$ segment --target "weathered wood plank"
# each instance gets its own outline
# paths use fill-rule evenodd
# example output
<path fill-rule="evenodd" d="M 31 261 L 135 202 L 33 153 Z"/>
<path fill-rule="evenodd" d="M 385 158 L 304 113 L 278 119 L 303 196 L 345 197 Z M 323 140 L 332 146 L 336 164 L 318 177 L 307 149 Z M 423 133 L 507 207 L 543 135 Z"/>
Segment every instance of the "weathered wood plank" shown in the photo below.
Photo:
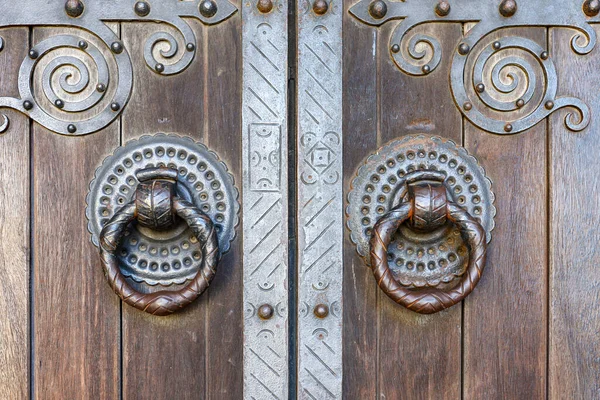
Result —
<path fill-rule="evenodd" d="M 30 127 L 28 118 L 16 112 L 2 109 L 0 113 L 0 125 L 5 122 L 4 115 L 9 119 L 9 127 L 5 132 L 0 134 L 0 235 L 1 239 L 0 244 L 0 290 L 0 351 L 0 387 L 2 391 L 1 397 L 12 399 L 26 399 L 29 391 L 29 379 L 28 374 L 30 342 L 29 324 L 30 230 L 30 175 L 29 168 L 30 146 Z M 0 36 L 3 40 L 4 49 L 0 51 L 0 91 L 3 96 L 18 96 L 17 80 L 19 68 L 23 59 L 27 56 L 27 49 L 24 45 L 30 38 L 28 28 L 0 29 Z"/>
<path fill-rule="evenodd" d="M 587 56 L 574 55 L 569 43 L 574 32 L 564 29 L 550 29 L 550 53 L 555 62 L 559 79 L 559 92 L 578 97 L 590 107 L 592 119 L 588 128 L 579 133 L 568 131 L 564 124 L 565 111 L 551 116 L 549 169 L 550 173 L 550 247 L 549 398 L 595 399 L 600 398 L 600 276 L 597 269 L 600 262 L 600 232 L 598 228 L 600 197 L 600 165 L 597 160 L 600 147 L 600 102 L 598 98 L 600 53 L 598 46 Z M 600 32 L 595 26 L 596 34 Z"/>

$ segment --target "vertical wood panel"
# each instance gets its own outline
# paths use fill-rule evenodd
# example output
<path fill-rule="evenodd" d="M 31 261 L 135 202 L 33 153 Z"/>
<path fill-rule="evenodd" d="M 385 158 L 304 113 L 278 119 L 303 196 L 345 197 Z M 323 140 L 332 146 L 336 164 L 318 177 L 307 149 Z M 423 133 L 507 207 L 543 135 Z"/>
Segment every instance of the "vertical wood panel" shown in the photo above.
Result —
<path fill-rule="evenodd" d="M 153 316 L 123 304 L 123 399 L 151 398 L 156 399 L 191 399 L 204 398 L 206 391 L 206 322 L 209 292 L 205 292 L 200 298 L 180 312 L 166 317 Z M 123 23 L 122 32 L 123 42 L 130 51 L 134 67 L 134 93 L 122 117 L 122 134 L 123 144 L 137 137 L 159 133 L 175 133 L 201 142 L 205 141 L 204 126 L 204 75 L 206 66 L 202 43 L 208 29 L 195 21 L 189 21 L 196 35 L 198 51 L 194 60 L 186 70 L 175 76 L 161 76 L 149 69 L 145 62 L 142 51 L 147 39 L 154 33 L 165 29 L 165 25 L 142 23 Z M 217 277 L 223 272 L 220 264 Z M 147 286 L 139 290 L 149 290 Z"/>
<path fill-rule="evenodd" d="M 14 111 L 4 109 L 0 111 L 0 125 L 4 122 L 3 114 L 9 119 L 9 128 L 0 135 L 0 238 L 0 305 L 0 385 L 2 398 L 23 399 L 28 396 L 29 386 L 28 370 L 29 362 L 29 301 L 30 201 L 29 172 L 30 130 L 28 118 Z M 23 45 L 29 41 L 28 28 L 0 29 L 0 36 L 4 42 L 4 49 L 0 51 L 0 91 L 3 96 L 18 96 L 17 80 L 19 68 L 23 59 L 27 56 L 27 47 Z"/>
<path fill-rule="evenodd" d="M 492 189 L 496 196 L 496 226 L 492 234 L 492 241 L 488 248 L 486 266 L 483 277 L 476 289 L 464 302 L 464 399 L 540 399 L 545 398 L 546 388 L 547 259 L 546 122 L 542 122 L 519 135 L 495 135 L 485 132 L 469 123 L 465 126 L 465 148 L 479 160 L 492 182 Z M 486 39 L 485 43 L 508 36 L 529 37 L 545 49 L 546 36 L 544 28 L 504 30 Z M 511 50 L 515 56 L 523 53 Z M 543 89 L 537 86 L 537 94 Z M 502 56 L 510 54 L 507 49 Z M 489 71 L 483 76 L 491 76 Z"/>
<path fill-rule="evenodd" d="M 460 396 L 461 384 L 461 305 L 433 315 L 419 315 L 396 304 L 379 290 L 379 351 L 378 374 L 379 396 L 388 399 L 455 399 Z M 398 70 L 389 55 L 390 38 L 392 23 L 381 28 L 378 46 L 380 69 L 379 83 L 381 124 L 378 134 L 378 147 L 393 139 L 409 134 L 436 135 L 451 139 L 460 145 L 462 133 L 462 120 L 450 94 L 447 82 L 450 58 L 462 34 L 460 24 L 434 24 L 414 29 L 438 39 L 443 50 L 442 61 L 436 70 L 426 77 L 411 77 Z"/>
<path fill-rule="evenodd" d="M 105 281 L 97 248 L 91 243 L 85 215 L 85 198 L 96 168 L 106 155 L 118 145 L 118 121 L 100 132 L 84 137 L 68 137 L 57 135 L 34 123 L 32 140 L 33 156 L 33 283 L 33 361 L 34 397 L 41 399 L 117 399 L 120 392 L 119 321 L 119 301 Z M 89 35 L 79 31 L 60 28 L 35 28 L 33 44 L 54 34 L 69 32 L 91 39 Z"/>
<path fill-rule="evenodd" d="M 559 112 L 551 117 L 550 144 L 551 155 L 549 160 L 551 201 L 550 228 L 550 313 L 549 397 L 553 399 L 600 399 L 600 275 L 597 268 L 600 263 L 600 231 L 598 227 L 600 196 L 600 165 L 597 160 L 600 144 L 600 102 L 598 97 L 600 52 L 597 46 L 590 55 L 582 56 L 575 55 L 569 45 L 573 32 L 565 29 L 550 29 L 550 54 L 555 61 L 559 78 L 559 92 L 578 97 L 590 107 L 592 119 L 588 128 L 578 134 L 567 130 L 564 125 L 565 112 Z"/>
<path fill-rule="evenodd" d="M 358 22 L 345 11 L 343 31 L 344 54 L 343 63 L 344 76 L 343 83 L 343 132 L 344 189 L 346 198 L 357 167 L 368 153 L 376 150 L 377 140 L 377 55 L 373 50 L 376 46 L 378 31 Z M 357 254 L 355 246 L 351 242 L 345 229 L 344 256 L 344 283 L 343 299 L 344 303 L 343 320 L 343 356 L 345 360 L 343 372 L 343 397 L 350 399 L 372 399 L 376 396 L 377 352 L 376 296 L 379 290 L 371 271 Z M 346 2 L 347 7 L 352 6 L 351 2 Z"/>

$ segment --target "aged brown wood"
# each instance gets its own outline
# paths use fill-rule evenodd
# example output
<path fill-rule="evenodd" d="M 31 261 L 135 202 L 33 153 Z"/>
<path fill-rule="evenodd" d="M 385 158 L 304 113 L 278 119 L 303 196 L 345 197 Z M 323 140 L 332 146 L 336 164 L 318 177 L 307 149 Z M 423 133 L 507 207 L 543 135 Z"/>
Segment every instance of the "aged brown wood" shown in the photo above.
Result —
<path fill-rule="evenodd" d="M 117 121 L 99 133 L 81 138 L 60 136 L 34 124 L 32 140 L 33 216 L 32 225 L 33 239 L 32 279 L 33 301 L 33 363 L 32 367 L 33 397 L 40 399 L 78 399 L 82 398 L 117 399 L 120 393 L 119 300 L 107 285 L 101 268 L 97 250 L 91 243 L 85 216 L 85 198 L 96 168 L 106 155 L 118 145 L 119 126 Z M 33 33 L 34 42 L 58 33 L 70 32 L 93 40 L 92 36 L 79 31 L 60 28 L 34 28 Z"/>
<path fill-rule="evenodd" d="M 434 315 L 420 315 L 400 307 L 382 292 L 378 296 L 379 307 L 371 303 L 372 310 L 379 309 L 379 336 L 378 395 L 387 399 L 455 399 L 460 396 L 461 346 L 461 308 L 457 306 Z M 462 125 L 460 115 L 453 102 L 446 79 L 451 55 L 462 34 L 460 24 L 432 24 L 415 30 L 438 37 L 444 51 L 440 66 L 428 76 L 417 78 L 408 76 L 399 71 L 389 56 L 389 38 L 394 24 L 387 24 L 380 32 L 377 50 L 380 65 L 378 89 L 380 93 L 379 102 L 380 127 L 378 133 L 378 146 L 401 136 L 420 133 L 437 134 L 461 144 Z M 377 285 L 372 278 L 372 285 Z M 426 366 L 415 368 L 415 365 Z"/>
<path fill-rule="evenodd" d="M 29 217 L 30 211 L 30 185 L 29 158 L 30 128 L 28 119 L 16 112 L 3 109 L 0 113 L 0 123 L 4 122 L 3 113 L 9 118 L 9 127 L 0 137 L 0 238 L 0 299 L 0 379 L 1 397 L 13 399 L 27 398 L 29 389 L 28 367 L 29 363 L 29 283 L 30 271 L 29 267 L 30 237 Z M 27 28 L 0 29 L 0 35 L 4 40 L 4 48 L 0 53 L 0 85 L 3 95 L 18 96 L 17 80 L 19 67 L 23 58 L 27 56 L 27 49 L 23 44 L 28 42 L 29 32 Z"/>
<path fill-rule="evenodd" d="M 545 397 L 546 377 L 546 322 L 547 236 L 546 219 L 547 215 L 546 168 L 546 124 L 543 122 L 522 134 L 502 137 L 483 132 L 467 122 L 465 129 L 465 148 L 480 161 L 493 182 L 492 187 L 496 195 L 497 218 L 492 241 L 488 249 L 486 272 L 477 288 L 464 302 L 463 361 L 464 399 L 541 399 Z M 530 38 L 545 47 L 545 29 L 541 28 L 503 30 L 495 35 L 499 38 L 511 35 L 518 35 Z"/>
<path fill-rule="evenodd" d="M 561 86 L 590 105 L 592 120 L 589 127 L 581 133 L 570 132 L 564 128 L 563 113 L 551 117 L 549 166 L 550 176 L 550 212 L 549 216 L 550 236 L 550 258 L 549 385 L 549 398 L 598 399 L 600 395 L 600 275 L 597 268 L 600 263 L 600 230 L 598 226 L 600 197 L 600 165 L 598 161 L 598 151 L 600 147 L 600 102 L 598 98 L 600 53 L 598 46 L 586 57 L 575 57 L 567 43 L 573 32 L 565 29 L 550 29 L 549 50 L 556 63 L 557 71 L 561 79 Z M 596 34 L 600 32 L 595 25 Z"/>

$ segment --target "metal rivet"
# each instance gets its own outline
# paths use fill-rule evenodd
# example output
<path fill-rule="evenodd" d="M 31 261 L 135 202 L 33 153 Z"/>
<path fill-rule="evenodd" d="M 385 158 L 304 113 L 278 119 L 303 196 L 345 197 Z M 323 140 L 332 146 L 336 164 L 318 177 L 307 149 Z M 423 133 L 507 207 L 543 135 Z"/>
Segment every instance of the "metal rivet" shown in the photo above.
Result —
<path fill-rule="evenodd" d="M 194 51 L 196 47 L 195 48 L 195 44 L 192 43 L 188 43 L 186 46 L 186 50 L 190 52 Z"/>
<path fill-rule="evenodd" d="M 137 1 L 134 6 L 134 10 L 136 14 L 143 17 L 147 16 L 150 12 L 150 6 L 147 2 L 143 1 Z"/>
<path fill-rule="evenodd" d="M 598 0 L 586 0 L 583 5 L 583 10 L 585 14 L 589 17 L 593 17 L 597 16 L 600 12 L 600 1 Z"/>
<path fill-rule="evenodd" d="M 431 71 L 431 69 L 429 65 L 424 65 L 422 68 L 422 72 L 425 74 L 429 74 Z"/>
<path fill-rule="evenodd" d="M 314 311 L 313 311 L 315 316 L 322 319 L 328 316 L 329 312 L 329 308 L 325 305 L 323 304 L 319 304 L 315 306 Z"/>
<path fill-rule="evenodd" d="M 549 110 L 550 110 L 554 108 L 555 104 L 553 101 L 550 100 L 545 103 L 545 108 Z"/>
<path fill-rule="evenodd" d="M 376 19 L 380 19 L 384 17 L 387 13 L 387 6 L 385 2 L 381 0 L 378 0 L 371 2 L 369 6 L 369 13 L 372 17 Z"/>
<path fill-rule="evenodd" d="M 105 91 L 106 90 L 106 86 L 104 84 L 100 83 L 96 86 L 96 90 L 101 93 Z"/>
<path fill-rule="evenodd" d="M 442 0 L 437 4 L 435 8 L 435 12 L 438 16 L 443 17 L 448 16 L 451 10 L 451 7 L 448 1 Z"/>
<path fill-rule="evenodd" d="M 111 109 L 116 112 L 117 111 L 119 111 L 121 107 L 120 107 L 119 103 L 115 102 L 114 101 L 111 105 Z"/>
<path fill-rule="evenodd" d="M 83 13 L 85 8 L 83 2 L 80 0 L 68 0 L 65 4 L 65 10 L 68 16 L 74 18 L 80 17 Z"/>
<path fill-rule="evenodd" d="M 495 50 L 499 50 L 501 47 L 501 43 L 499 41 L 495 41 L 493 44 L 493 49 Z"/>
<path fill-rule="evenodd" d="M 325 0 L 315 0 L 312 7 L 315 14 L 320 15 L 324 15 L 328 10 L 329 5 L 327 1 Z"/>
<path fill-rule="evenodd" d="M 465 104 L 464 102 L 463 109 L 466 111 L 470 111 L 472 108 L 472 104 L 470 102 L 466 102 Z"/>
<path fill-rule="evenodd" d="M 516 106 L 519 108 L 521 108 L 525 105 L 525 101 L 522 99 L 518 99 L 516 102 Z"/>
<path fill-rule="evenodd" d="M 27 100 L 23 102 L 23 108 L 26 110 L 31 110 L 33 107 L 33 103 L 31 101 Z"/>
<path fill-rule="evenodd" d="M 478 93 L 483 93 L 485 90 L 485 85 L 482 83 L 478 83 L 480 84 L 477 84 L 475 88 Z"/>
<path fill-rule="evenodd" d="M 114 53 L 119 54 L 123 52 L 123 45 L 119 42 L 114 42 L 111 44 L 111 48 Z"/>
<path fill-rule="evenodd" d="M 272 0 L 258 0 L 256 7 L 262 13 L 269 13 L 273 8 L 273 4 Z"/>
<path fill-rule="evenodd" d="M 36 59 L 39 57 L 39 53 L 36 50 L 32 49 L 31 49 L 28 54 L 30 58 L 35 60 Z"/>
<path fill-rule="evenodd" d="M 541 53 L 540 56 L 541 59 L 546 60 L 549 58 L 549 53 L 546 51 L 545 51 Z"/>
<path fill-rule="evenodd" d="M 73 124 L 69 124 L 67 128 L 68 132 L 72 134 L 76 132 L 77 130 L 76 126 Z"/>
<path fill-rule="evenodd" d="M 217 12 L 217 6 L 215 2 L 211 0 L 205 0 L 200 3 L 199 8 L 201 15 L 207 18 L 213 17 Z"/>
<path fill-rule="evenodd" d="M 505 131 L 507 132 L 511 132 L 513 130 L 513 126 L 510 124 L 506 124 L 504 128 Z"/>
<path fill-rule="evenodd" d="M 395 44 L 391 47 L 391 51 L 394 53 L 398 53 L 400 50 L 400 46 L 397 44 Z"/>
<path fill-rule="evenodd" d="M 470 46 L 469 45 L 465 43 L 461 43 L 458 48 L 458 50 L 459 54 L 464 55 L 468 54 L 470 50 Z"/>
<path fill-rule="evenodd" d="M 85 41 L 82 40 L 78 42 L 78 47 L 83 50 L 87 48 L 88 47 L 88 43 Z"/>
<path fill-rule="evenodd" d="M 61 99 L 57 99 L 54 103 L 57 108 L 61 109 L 63 108 L 65 104 L 64 103 Z"/>
<path fill-rule="evenodd" d="M 508 17 L 512 17 L 517 11 L 517 2 L 514 0 L 503 0 L 501 4 L 500 3 L 499 11 L 501 15 L 508 18 Z"/>
<path fill-rule="evenodd" d="M 158 63 L 157 65 L 156 63 L 155 70 L 156 72 L 160 73 L 164 72 L 165 68 L 166 67 L 162 64 Z"/>
<path fill-rule="evenodd" d="M 267 320 L 272 318 L 274 314 L 274 310 L 272 306 L 268 304 L 262 304 L 258 309 L 258 317 L 264 320 Z"/>

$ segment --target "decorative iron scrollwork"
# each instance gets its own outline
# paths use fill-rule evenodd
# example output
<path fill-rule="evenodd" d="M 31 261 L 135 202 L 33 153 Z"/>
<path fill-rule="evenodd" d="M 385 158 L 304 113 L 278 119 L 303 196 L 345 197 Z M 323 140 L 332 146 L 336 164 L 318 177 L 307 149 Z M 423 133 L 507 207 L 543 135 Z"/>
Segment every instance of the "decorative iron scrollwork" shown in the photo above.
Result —
<path fill-rule="evenodd" d="M 168 29 L 153 34 L 146 41 L 143 51 L 147 66 L 157 74 L 172 75 L 182 72 L 192 63 L 197 50 L 197 39 L 186 19 L 196 19 L 207 25 L 217 24 L 231 16 L 238 9 L 227 0 L 164 0 L 151 2 L 129 0 L 116 2 L 105 0 L 83 2 L 79 0 L 69 0 L 65 3 L 40 0 L 29 0 L 26 6 L 7 0 L 0 0 L 0 27 L 29 26 L 57 26 L 78 28 L 82 31 L 81 35 L 66 34 L 52 36 L 33 45 L 19 72 L 19 98 L 0 97 L 0 106 L 18 110 L 43 126 L 57 133 L 67 135 L 83 135 L 95 132 L 107 126 L 119 116 L 129 99 L 132 91 L 133 71 L 131 59 L 122 41 L 106 24 L 110 22 L 150 21 L 163 23 Z M 0 128 L 6 130 L 8 118 L 0 114 L 3 122 Z M 0 38 L 0 52 L 6 47 L 5 39 Z M 85 37 L 94 36 L 94 43 Z M 39 85 L 42 90 L 33 90 Z M 180 39 L 175 38 L 173 30 Z"/>
<path fill-rule="evenodd" d="M 515 134 L 530 128 L 558 109 L 570 107 L 577 111 L 577 115 L 568 113 L 564 122 L 571 131 L 581 131 L 587 127 L 590 121 L 590 111 L 586 104 L 577 98 L 557 96 L 558 76 L 550 53 L 533 41 L 519 36 L 508 36 L 498 40 L 490 40 L 491 33 L 510 27 L 540 26 L 545 27 L 567 27 L 577 31 L 572 38 L 571 47 L 576 54 L 585 55 L 593 50 L 597 41 L 596 33 L 590 24 L 600 22 L 599 13 L 589 0 L 582 4 L 576 1 L 564 2 L 556 0 L 503 0 L 495 10 L 485 10 L 480 0 L 419 0 L 410 0 L 395 2 L 384 0 L 362 0 L 348 10 L 357 18 L 368 25 L 379 26 L 394 20 L 401 20 L 391 34 L 389 52 L 398 69 L 409 75 L 424 76 L 434 71 L 440 64 L 442 50 L 439 40 L 433 36 L 410 32 L 416 27 L 428 23 L 459 22 L 471 22 L 475 24 L 465 35 L 453 54 L 450 69 L 450 80 L 451 90 L 457 106 L 466 118 L 481 129 L 497 134 Z"/>

